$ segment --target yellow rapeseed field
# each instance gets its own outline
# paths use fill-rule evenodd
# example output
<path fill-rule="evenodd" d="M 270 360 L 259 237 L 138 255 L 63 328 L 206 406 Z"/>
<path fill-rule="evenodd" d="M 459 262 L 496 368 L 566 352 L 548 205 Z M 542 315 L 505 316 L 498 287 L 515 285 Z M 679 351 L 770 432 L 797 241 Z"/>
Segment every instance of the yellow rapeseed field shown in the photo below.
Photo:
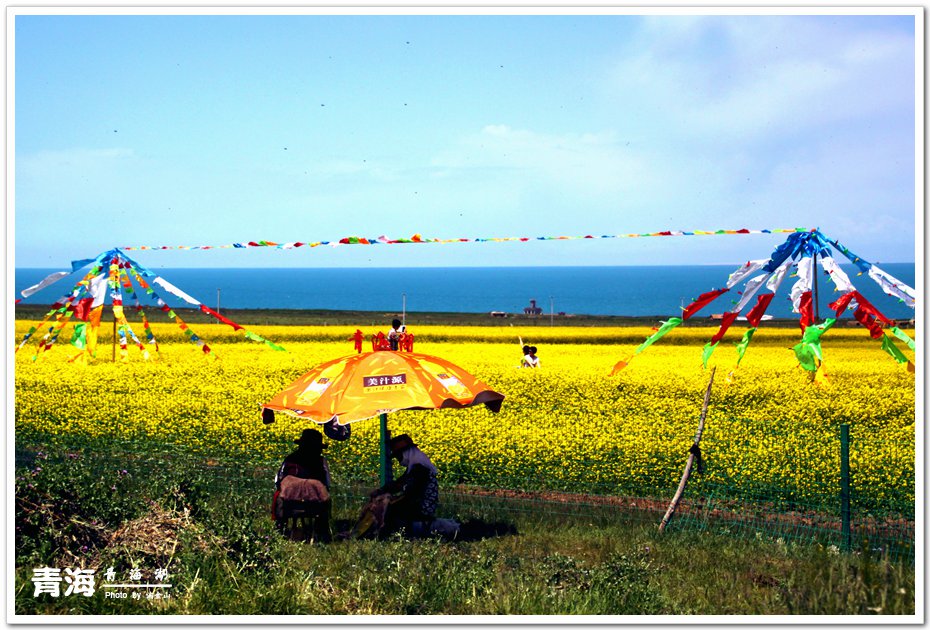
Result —
<path fill-rule="evenodd" d="M 507 397 L 499 415 L 483 409 L 398 412 L 388 419 L 393 433 L 409 432 L 440 469 L 444 482 L 520 488 L 540 487 L 615 494 L 666 495 L 676 485 L 694 435 L 709 374 L 701 365 L 701 348 L 716 329 L 707 327 L 682 327 L 635 358 L 626 369 L 611 377 L 613 364 L 630 356 L 651 331 L 647 328 L 459 327 L 417 327 L 415 351 L 440 356 L 461 365 Z M 285 456 L 304 424 L 280 413 L 274 425 L 262 425 L 259 406 L 302 373 L 321 362 L 352 353 L 351 328 L 255 326 L 254 332 L 287 347 L 279 353 L 222 325 L 199 325 L 195 331 L 213 348 L 216 359 L 206 356 L 171 324 L 152 324 L 161 349 L 146 363 L 137 347 L 130 347 L 127 362 L 111 362 L 110 339 L 104 329 L 97 358 L 85 367 L 66 361 L 75 350 L 64 338 L 34 360 L 37 345 L 30 342 L 15 355 L 15 400 L 17 439 L 24 442 L 54 442 L 63 448 L 105 437 L 141 449 L 179 447 L 212 458 L 272 462 Z M 823 337 L 827 385 L 812 385 L 789 349 L 800 339 L 798 330 L 761 328 L 730 383 L 725 377 L 735 364 L 734 344 L 743 331 L 732 331 L 710 360 L 718 368 L 701 446 L 708 468 L 694 483 L 772 489 L 801 501 L 835 491 L 839 465 L 839 424 L 850 423 L 856 498 L 876 504 L 913 504 L 915 456 L 915 377 L 892 360 L 861 328 L 836 328 Z M 327 453 L 336 479 L 376 474 L 378 422 L 370 419 L 353 425 L 352 440 L 330 444 Z M 541 369 L 519 369 L 518 336 L 540 348 Z M 31 323 L 16 322 L 17 342 Z"/>

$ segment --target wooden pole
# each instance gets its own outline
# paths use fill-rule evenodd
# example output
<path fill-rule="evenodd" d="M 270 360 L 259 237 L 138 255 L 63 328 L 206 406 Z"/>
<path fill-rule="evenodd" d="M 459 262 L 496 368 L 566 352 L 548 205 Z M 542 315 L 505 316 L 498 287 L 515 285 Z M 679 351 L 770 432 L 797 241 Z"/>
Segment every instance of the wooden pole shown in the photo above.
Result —
<path fill-rule="evenodd" d="M 812 292 L 813 314 L 815 323 L 819 321 L 820 318 L 819 313 L 819 306 L 817 262 L 817 256 L 816 252 L 813 256 L 813 275 Z"/>
<path fill-rule="evenodd" d="M 112 352 L 112 361 L 115 362 L 116 360 L 116 345 L 117 325 L 116 316 L 114 313 L 113 325 L 113 329 Z"/>
<path fill-rule="evenodd" d="M 682 497 L 693 466 L 695 455 L 693 448 L 688 457 L 683 474 L 676 492 L 659 526 L 659 532 L 662 533 L 667 525 L 670 521 Z M 711 389 L 716 368 L 716 365 L 712 369 L 708 385 L 705 392 L 703 404 L 698 427 L 694 441 L 694 446 L 698 445 L 702 436 L 703 431 L 710 398 Z"/>

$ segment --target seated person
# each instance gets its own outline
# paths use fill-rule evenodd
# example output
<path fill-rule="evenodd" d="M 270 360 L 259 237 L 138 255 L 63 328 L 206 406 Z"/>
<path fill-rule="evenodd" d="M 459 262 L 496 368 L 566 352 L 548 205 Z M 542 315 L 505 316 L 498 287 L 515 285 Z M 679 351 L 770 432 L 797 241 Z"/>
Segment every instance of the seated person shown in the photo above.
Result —
<path fill-rule="evenodd" d="M 410 535 L 423 535 L 428 534 L 438 505 L 438 487 L 437 470 L 430 460 L 413 442 L 409 435 L 403 434 L 391 439 L 389 444 L 391 456 L 397 459 L 406 469 L 402 476 L 371 493 L 371 500 L 363 510 L 360 520 L 352 535 L 363 536 L 372 525 L 376 524 L 383 535 L 405 528 Z"/>
<path fill-rule="evenodd" d="M 329 523 L 331 512 L 331 499 L 329 493 L 331 479 L 327 460 L 322 455 L 322 449 L 327 448 L 323 441 L 323 435 L 315 429 L 305 429 L 299 439 L 294 441 L 299 447 L 285 458 L 275 477 L 275 493 L 273 502 L 274 514 L 278 528 L 283 529 L 289 513 L 296 508 L 307 509 L 314 517 L 314 538 L 327 543 L 331 538 Z"/>

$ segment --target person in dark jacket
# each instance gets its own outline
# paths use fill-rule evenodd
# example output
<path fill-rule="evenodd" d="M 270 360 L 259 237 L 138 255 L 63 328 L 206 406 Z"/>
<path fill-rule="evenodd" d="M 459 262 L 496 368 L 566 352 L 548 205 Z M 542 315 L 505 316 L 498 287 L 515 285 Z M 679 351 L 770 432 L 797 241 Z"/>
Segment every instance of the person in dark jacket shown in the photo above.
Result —
<path fill-rule="evenodd" d="M 389 445 L 391 456 L 399 461 L 406 469 L 402 476 L 373 492 L 372 498 L 386 493 L 393 495 L 384 520 L 385 530 L 389 532 L 404 528 L 414 535 L 425 533 L 434 519 L 439 500 L 437 470 L 427 456 L 421 451 L 406 433 L 391 439 Z"/>
<path fill-rule="evenodd" d="M 283 521 L 287 518 L 289 511 L 298 506 L 315 512 L 314 525 L 314 535 L 316 539 L 327 542 L 332 539 L 329 524 L 331 509 L 331 499 L 329 493 L 331 478 L 328 463 L 322 452 L 326 446 L 323 442 L 323 434 L 314 429 L 305 429 L 295 443 L 299 446 L 295 451 L 286 456 L 275 478 L 274 514 L 278 524 L 283 527 Z"/>
<path fill-rule="evenodd" d="M 305 429 L 295 443 L 299 446 L 295 451 L 286 456 L 275 478 L 276 489 L 280 489 L 281 482 L 286 476 L 291 475 L 305 479 L 316 479 L 322 482 L 328 490 L 331 483 L 331 478 L 328 463 L 321 453 L 327 447 L 323 442 L 323 435 L 317 429 Z"/>

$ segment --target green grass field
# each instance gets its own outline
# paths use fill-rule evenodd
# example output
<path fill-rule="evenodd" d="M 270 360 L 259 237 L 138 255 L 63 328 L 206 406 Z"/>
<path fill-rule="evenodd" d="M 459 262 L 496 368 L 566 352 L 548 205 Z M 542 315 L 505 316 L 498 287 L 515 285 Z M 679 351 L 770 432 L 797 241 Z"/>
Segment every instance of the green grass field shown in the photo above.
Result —
<path fill-rule="evenodd" d="M 667 530 L 657 534 L 658 512 L 612 509 L 552 510 L 504 501 L 468 502 L 454 496 L 444 496 L 444 513 L 456 515 L 477 534 L 456 541 L 403 539 L 340 541 L 325 545 L 289 541 L 276 533 L 266 510 L 268 495 L 265 480 L 244 480 L 218 485 L 209 470 L 198 466 L 144 469 L 124 475 L 114 492 L 99 476 L 100 461 L 48 457 L 34 476 L 21 467 L 17 489 L 17 528 L 30 528 L 29 544 L 17 544 L 16 614 L 183 615 L 776 615 L 912 615 L 915 609 L 915 572 L 910 562 L 889 562 L 864 550 L 841 551 L 832 547 L 796 544 L 761 534 L 751 538 L 735 538 L 722 533 Z M 92 597 L 35 595 L 31 571 L 40 566 L 78 566 L 95 568 L 99 577 L 111 566 L 121 577 L 137 566 L 146 576 L 157 567 L 167 567 L 172 585 L 169 599 L 108 599 L 99 592 Z M 336 497 L 335 529 L 348 528 L 361 504 L 361 496 Z"/>

